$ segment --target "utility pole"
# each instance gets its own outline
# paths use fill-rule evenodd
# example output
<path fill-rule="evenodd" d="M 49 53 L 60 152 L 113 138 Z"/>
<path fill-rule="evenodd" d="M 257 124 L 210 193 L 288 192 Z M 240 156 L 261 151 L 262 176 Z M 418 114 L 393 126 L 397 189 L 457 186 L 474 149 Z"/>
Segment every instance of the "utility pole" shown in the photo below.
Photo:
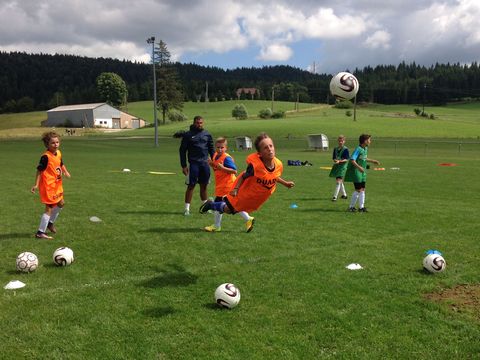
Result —
<path fill-rule="evenodd" d="M 154 115 L 155 143 L 155 147 L 158 147 L 158 132 L 157 111 L 157 93 L 156 86 L 157 88 L 156 79 L 155 54 L 155 36 L 152 36 L 146 40 L 148 44 L 152 44 L 152 54 L 153 76 L 153 81 L 154 103 Z"/>
<path fill-rule="evenodd" d="M 426 83 L 424 83 L 423 90 L 424 88 L 423 93 L 422 109 L 422 117 L 425 113 L 424 110 L 425 106 L 425 102 L 426 88 Z"/>
<path fill-rule="evenodd" d="M 208 87 L 208 81 L 206 81 L 206 85 L 205 96 L 205 102 L 209 102 Z"/>
<path fill-rule="evenodd" d="M 275 85 L 273 85 L 272 88 L 272 103 L 271 108 L 273 114 L 274 108 L 274 103 L 275 89 Z"/>
<path fill-rule="evenodd" d="M 354 101 L 354 115 L 353 120 L 356 121 L 356 115 L 357 101 L 357 97 L 355 94 Z"/>

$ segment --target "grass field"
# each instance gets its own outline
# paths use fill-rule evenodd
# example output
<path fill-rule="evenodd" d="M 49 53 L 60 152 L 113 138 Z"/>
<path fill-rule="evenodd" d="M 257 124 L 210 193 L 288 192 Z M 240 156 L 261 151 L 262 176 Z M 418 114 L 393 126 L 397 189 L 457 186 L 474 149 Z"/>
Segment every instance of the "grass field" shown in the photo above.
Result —
<path fill-rule="evenodd" d="M 274 134 L 279 159 L 310 160 L 312 167 L 285 167 L 284 178 L 295 181 L 296 186 L 289 190 L 281 187 L 256 215 L 255 229 L 247 235 L 240 217 L 225 216 L 222 233 L 209 234 L 200 229 L 212 223 L 211 215 L 182 216 L 184 187 L 178 160 L 178 140 L 169 137 L 176 130 L 189 124 L 170 124 L 159 129 L 163 136 L 159 148 L 153 147 L 151 128 L 132 132 L 149 138 L 64 137 L 62 147 L 64 159 L 73 178 L 65 180 L 66 204 L 57 224 L 59 232 L 51 242 L 33 238 L 43 207 L 36 196 L 29 193 L 42 145 L 38 139 L 1 140 L 2 166 L 0 249 L 0 284 L 19 279 L 28 285 L 18 291 L 2 290 L 0 320 L 1 358 L 105 359 L 304 359 L 337 358 L 351 359 L 476 358 L 480 355 L 480 318 L 477 290 L 467 299 L 449 298 L 432 302 L 429 297 L 460 285 L 478 286 L 478 233 L 480 150 L 475 137 L 479 134 L 478 109 L 438 108 L 438 122 L 394 116 L 404 108 L 378 107 L 362 114 L 357 123 L 328 109 L 280 120 L 236 120 L 211 116 L 206 125 L 213 135 L 252 135 L 261 130 Z M 330 202 L 334 182 L 321 167 L 330 165 L 330 152 L 308 151 L 305 135 L 309 133 L 347 134 L 350 149 L 361 131 L 375 134 L 369 155 L 381 161 L 385 171 L 370 171 L 367 184 L 367 214 L 346 213 L 347 201 Z M 235 282 L 243 296 L 239 306 L 229 312 L 213 305 L 214 289 L 223 282 Z M 425 250 L 440 249 L 448 263 L 445 273 L 429 275 L 421 270 Z M 40 259 L 40 268 L 30 275 L 15 272 L 15 257 L 22 251 L 33 251 Z M 74 249 L 77 261 L 68 268 L 56 268 L 50 259 L 54 250 L 62 245 Z M 233 151 L 237 163 L 242 169 L 247 152 Z M 351 272 L 344 267 L 355 261 L 365 269 Z M 151 175 L 148 171 L 173 172 L 177 175 Z M 314 118 L 326 111 L 325 119 L 319 125 Z M 99 216 L 101 223 L 89 222 L 90 216 Z M 196 190 L 193 209 L 200 206 Z M 458 164 L 452 167 L 437 166 L 447 162 Z"/>

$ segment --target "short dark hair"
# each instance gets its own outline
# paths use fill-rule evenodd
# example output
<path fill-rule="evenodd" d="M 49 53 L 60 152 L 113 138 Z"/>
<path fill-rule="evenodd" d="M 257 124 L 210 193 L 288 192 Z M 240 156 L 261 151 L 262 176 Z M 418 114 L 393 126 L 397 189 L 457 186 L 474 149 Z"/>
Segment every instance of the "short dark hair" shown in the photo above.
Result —
<path fill-rule="evenodd" d="M 364 143 L 364 142 L 370 138 L 371 138 L 371 135 L 367 134 L 363 134 L 361 135 L 360 135 L 359 139 L 359 143 L 360 145 Z"/>
<path fill-rule="evenodd" d="M 260 151 L 259 146 L 260 142 L 267 138 L 271 138 L 270 137 L 267 133 L 263 132 L 262 131 L 256 138 L 254 142 L 254 145 L 258 153 Z"/>
<path fill-rule="evenodd" d="M 59 138 L 60 140 L 60 135 L 57 133 L 53 131 L 49 131 L 44 133 L 43 133 L 41 138 L 45 146 L 46 147 L 48 148 L 49 143 L 52 138 Z"/>
<path fill-rule="evenodd" d="M 197 120 L 202 119 L 203 119 L 203 117 L 198 115 L 194 117 L 193 122 L 195 123 Z"/>

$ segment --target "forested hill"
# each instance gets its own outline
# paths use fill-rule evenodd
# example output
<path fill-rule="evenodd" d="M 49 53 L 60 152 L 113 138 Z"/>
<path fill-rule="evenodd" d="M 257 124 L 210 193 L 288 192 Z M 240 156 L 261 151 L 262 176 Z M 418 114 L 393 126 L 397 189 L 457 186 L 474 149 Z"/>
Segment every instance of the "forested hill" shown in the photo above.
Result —
<path fill-rule="evenodd" d="M 10 112 L 48 109 L 58 105 L 97 102 L 103 101 L 97 93 L 95 83 L 97 76 L 104 72 L 114 72 L 121 76 L 128 86 L 128 102 L 153 99 L 152 65 L 105 58 L 91 58 L 68 55 L 55 55 L 0 52 L 0 112 Z M 386 104 L 405 103 L 420 103 L 441 104 L 451 101 L 480 98 L 480 67 L 475 61 L 470 65 L 452 64 L 437 64 L 427 67 L 414 64 L 384 65 L 359 69 L 346 69 L 356 75 L 360 83 L 359 101 L 377 102 Z M 235 91 L 239 88 L 255 88 L 259 90 L 256 98 L 271 99 L 273 86 L 275 88 L 275 99 L 279 100 L 311 102 L 325 102 L 332 101 L 328 91 L 331 74 L 315 74 L 289 66 L 268 66 L 260 68 L 240 68 L 229 70 L 192 64 L 175 63 L 184 92 L 186 101 L 204 101 L 207 94 L 210 101 L 219 101 L 238 97 Z"/>

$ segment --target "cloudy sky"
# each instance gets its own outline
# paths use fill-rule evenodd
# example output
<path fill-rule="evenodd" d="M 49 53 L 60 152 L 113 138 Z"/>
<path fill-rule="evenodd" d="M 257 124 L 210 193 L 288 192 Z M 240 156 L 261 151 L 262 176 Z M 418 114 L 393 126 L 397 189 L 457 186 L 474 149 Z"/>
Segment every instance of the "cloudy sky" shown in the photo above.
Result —
<path fill-rule="evenodd" d="M 166 42 L 173 60 L 229 68 L 285 64 L 311 70 L 314 64 L 317 73 L 331 73 L 368 65 L 408 63 L 413 62 L 428 66 L 435 63 L 458 62 L 465 64 L 480 60 L 480 0 L 404 0 L 400 1 L 368 0 L 147 0 L 0 0 L 0 51 L 20 51 L 30 53 L 51 53 L 72 54 L 93 57 L 108 57 L 149 62 L 151 49 L 145 40 L 152 35 Z"/>

